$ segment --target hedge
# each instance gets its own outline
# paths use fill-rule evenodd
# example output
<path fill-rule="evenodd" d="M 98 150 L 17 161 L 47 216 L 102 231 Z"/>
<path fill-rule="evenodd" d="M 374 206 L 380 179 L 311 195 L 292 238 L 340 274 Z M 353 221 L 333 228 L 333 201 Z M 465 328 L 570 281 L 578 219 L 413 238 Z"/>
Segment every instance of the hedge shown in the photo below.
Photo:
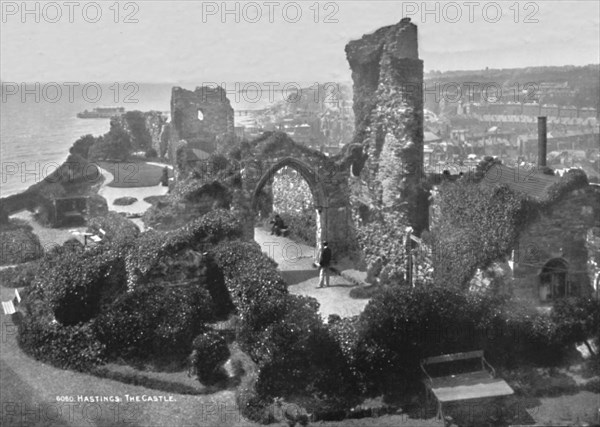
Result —
<path fill-rule="evenodd" d="M 192 347 L 192 364 L 195 366 L 198 378 L 203 384 L 213 384 L 224 378 L 221 368 L 224 363 L 230 358 L 230 352 L 225 339 L 217 331 L 209 330 L 198 336 L 193 340 Z"/>
<path fill-rule="evenodd" d="M 206 323 L 213 320 L 212 308 L 213 302 L 207 290 L 197 283 L 193 283 L 183 286 L 171 286 L 167 284 L 157 284 L 140 286 L 132 291 L 122 294 L 110 307 L 95 319 L 94 328 L 100 341 L 106 344 L 107 352 L 110 357 L 137 358 L 148 359 L 156 357 L 170 356 L 181 359 L 190 353 L 193 338 L 206 328 Z"/>
<path fill-rule="evenodd" d="M 274 397 L 290 397 L 307 396 L 306 404 L 314 409 L 319 408 L 345 407 L 353 402 L 357 392 L 353 376 L 338 344 L 329 333 L 318 313 L 318 302 L 312 298 L 288 294 L 285 283 L 275 268 L 276 264 L 262 252 L 256 243 L 232 242 L 219 245 L 212 251 L 215 261 L 223 271 L 224 278 L 237 310 L 240 322 L 238 330 L 238 342 L 258 365 L 258 373 L 251 387 L 245 387 L 240 396 L 240 405 L 244 414 L 252 419 L 264 420 L 266 407 L 271 404 Z"/>
<path fill-rule="evenodd" d="M 140 230 L 136 224 L 115 212 L 109 212 L 105 215 L 91 218 L 88 222 L 88 230 L 112 242 L 126 242 L 131 241 L 140 235 Z M 105 235 L 99 231 L 100 229 L 104 230 L 106 234 Z"/>
<path fill-rule="evenodd" d="M 192 221 L 185 226 L 175 230 L 166 232 L 150 230 L 143 234 L 127 256 L 127 268 L 130 278 L 130 286 L 136 286 L 134 284 L 147 282 L 156 268 L 165 257 L 169 257 L 183 250 L 191 250 L 203 253 L 222 240 L 230 240 L 240 238 L 242 234 L 241 223 L 233 214 L 225 210 L 214 210 Z"/>
<path fill-rule="evenodd" d="M 287 288 L 283 279 L 275 269 L 276 263 L 261 251 L 257 243 L 251 242 L 232 242 L 218 245 L 212 252 L 212 256 L 223 273 L 225 284 L 236 308 L 241 321 L 241 325 L 238 336 L 245 350 L 249 351 L 252 358 L 257 359 L 253 346 L 259 334 L 269 324 L 283 318 L 284 310 L 283 300 L 287 294 Z"/>
<path fill-rule="evenodd" d="M 33 282 L 39 268 L 39 261 L 34 261 L 1 270 L 0 271 L 0 282 L 3 287 L 10 288 L 17 288 L 28 287 Z"/>
<path fill-rule="evenodd" d="M 123 259 L 118 255 L 118 251 L 114 251 L 107 247 L 100 247 L 95 249 L 80 252 L 66 251 L 59 251 L 52 255 L 45 257 L 40 266 L 39 272 L 34 284 L 35 290 L 41 300 L 48 304 L 56 320 L 65 325 L 74 325 L 81 322 L 86 322 L 97 315 L 104 304 L 108 304 L 118 293 L 126 290 L 125 271 L 125 265 Z"/>
<path fill-rule="evenodd" d="M 90 323 L 84 323 L 72 326 L 64 326 L 54 322 L 50 322 L 47 317 L 40 317 L 26 316 L 19 327 L 18 343 L 26 353 L 41 361 L 63 369 L 71 369 L 86 372 L 104 361 L 105 347 L 96 337 Z"/>
<path fill-rule="evenodd" d="M 0 255 L 0 265 L 7 265 L 23 263 L 37 259 L 43 255 L 44 251 L 37 235 L 32 231 L 32 227 L 24 221 L 11 219 L 9 223 L 0 225 L 1 250 Z"/>
<path fill-rule="evenodd" d="M 422 358 L 442 354 L 484 349 L 488 360 L 499 367 L 512 368 L 528 364 L 550 366 L 561 361 L 579 338 L 576 334 L 560 333 L 561 327 L 550 316 L 539 313 L 533 309 L 492 296 L 466 292 L 454 287 L 428 286 L 415 288 L 403 287 L 389 287 L 374 296 L 356 321 L 344 321 L 339 325 L 331 325 L 338 340 L 355 371 L 364 382 L 367 390 L 375 393 L 418 387 L 420 376 L 419 362 Z"/>

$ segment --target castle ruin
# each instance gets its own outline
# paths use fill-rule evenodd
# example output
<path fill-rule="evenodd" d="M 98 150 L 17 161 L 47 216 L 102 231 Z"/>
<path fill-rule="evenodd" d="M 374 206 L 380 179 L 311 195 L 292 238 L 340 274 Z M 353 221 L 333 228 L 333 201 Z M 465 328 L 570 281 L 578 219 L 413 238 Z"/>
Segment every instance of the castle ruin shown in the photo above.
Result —
<path fill-rule="evenodd" d="M 353 171 L 368 187 L 368 193 L 372 204 L 384 211 L 401 212 L 407 225 L 411 225 L 418 233 L 427 226 L 426 201 L 421 190 L 423 157 L 423 62 L 418 56 L 417 26 L 405 18 L 395 25 L 384 27 L 347 44 L 346 53 L 352 72 L 354 87 L 355 143 L 361 145 L 368 158 L 363 168 Z"/>

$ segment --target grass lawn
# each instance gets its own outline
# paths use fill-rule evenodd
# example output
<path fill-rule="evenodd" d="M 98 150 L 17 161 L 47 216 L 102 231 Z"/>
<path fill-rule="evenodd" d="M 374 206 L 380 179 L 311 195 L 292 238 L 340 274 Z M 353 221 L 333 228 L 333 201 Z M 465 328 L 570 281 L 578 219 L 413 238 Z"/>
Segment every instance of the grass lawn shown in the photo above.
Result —
<path fill-rule="evenodd" d="M 2 314 L 0 318 L 1 337 L 0 356 L 0 403 L 2 407 L 0 414 L 0 425 L 5 426 L 115 426 L 119 425 L 140 426 L 256 426 L 241 416 L 235 403 L 235 392 L 229 389 L 210 394 L 195 396 L 169 393 L 76 372 L 62 370 L 39 362 L 24 354 L 18 346 L 16 338 L 16 328 L 11 318 Z M 147 396 L 166 396 L 174 401 L 160 402 L 127 401 L 127 395 L 140 400 Z M 120 402 L 93 402 L 78 401 L 84 397 L 119 398 Z M 0 288 L 1 300 L 7 300 L 15 293 L 10 289 Z M 74 402 L 57 401 L 65 396 Z"/>
<path fill-rule="evenodd" d="M 130 161 L 117 163 L 103 162 L 99 162 L 99 166 L 112 174 L 115 179 L 107 186 L 114 187 L 123 187 L 127 188 L 134 187 L 147 187 L 159 185 L 163 171 L 163 167 L 156 165 L 149 164 L 143 161 L 137 160 Z M 169 169 L 169 177 L 173 176 L 172 169 Z"/>

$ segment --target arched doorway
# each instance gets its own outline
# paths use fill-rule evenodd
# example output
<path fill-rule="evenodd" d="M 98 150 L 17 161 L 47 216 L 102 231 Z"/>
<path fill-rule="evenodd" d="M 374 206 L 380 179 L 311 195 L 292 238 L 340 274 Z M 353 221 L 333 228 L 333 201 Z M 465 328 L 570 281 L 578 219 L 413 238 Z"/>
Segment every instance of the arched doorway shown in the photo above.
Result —
<path fill-rule="evenodd" d="M 264 187 L 273 179 L 274 174 L 286 166 L 296 172 L 308 185 L 315 210 L 316 234 L 316 242 L 326 240 L 334 253 L 334 257 L 349 254 L 357 250 L 350 201 L 350 189 L 348 185 L 349 165 L 296 142 L 283 132 L 267 132 L 257 139 L 249 143 L 242 151 L 240 160 L 242 189 L 233 195 L 232 208 L 239 216 L 242 222 L 244 237 L 250 240 L 254 240 L 254 230 L 260 199 L 259 195 Z"/>
<path fill-rule="evenodd" d="M 543 267 L 539 275 L 539 293 L 541 302 L 550 301 L 565 297 L 569 295 L 568 270 L 568 264 L 566 260 L 562 258 L 552 258 Z"/>
<path fill-rule="evenodd" d="M 261 192 L 265 186 L 271 182 L 279 171 L 285 168 L 293 169 L 307 183 L 312 195 L 316 218 L 316 233 L 315 240 L 318 246 L 320 242 L 327 240 L 327 221 L 328 201 L 323 187 L 318 178 L 317 172 L 307 164 L 295 158 L 288 157 L 278 161 L 270 167 L 261 177 L 257 183 L 252 194 L 252 208 L 255 214 L 259 211 L 258 203 Z"/>

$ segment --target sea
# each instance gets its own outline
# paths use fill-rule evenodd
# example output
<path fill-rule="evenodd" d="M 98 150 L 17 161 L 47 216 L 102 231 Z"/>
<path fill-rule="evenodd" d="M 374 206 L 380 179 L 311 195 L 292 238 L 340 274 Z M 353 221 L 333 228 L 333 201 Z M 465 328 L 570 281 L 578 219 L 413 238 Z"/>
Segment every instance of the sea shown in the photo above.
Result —
<path fill-rule="evenodd" d="M 122 106 L 128 111 L 138 110 L 143 111 L 155 110 L 169 113 L 172 84 L 149 84 L 117 83 L 105 84 L 87 83 L 83 84 L 61 83 L 22 83 L 2 82 L 1 89 L 0 118 L 0 159 L 2 166 L 2 172 L 0 186 L 0 197 L 5 197 L 20 192 L 49 175 L 66 160 L 70 147 L 80 137 L 87 134 L 101 135 L 109 131 L 110 119 L 81 119 L 76 117 L 76 113 L 102 106 Z M 264 108 L 280 99 L 265 93 L 236 92 L 236 88 L 240 87 L 239 83 L 225 84 L 233 110 L 254 110 Z M 185 89 L 194 90 L 195 85 L 180 84 Z"/>

